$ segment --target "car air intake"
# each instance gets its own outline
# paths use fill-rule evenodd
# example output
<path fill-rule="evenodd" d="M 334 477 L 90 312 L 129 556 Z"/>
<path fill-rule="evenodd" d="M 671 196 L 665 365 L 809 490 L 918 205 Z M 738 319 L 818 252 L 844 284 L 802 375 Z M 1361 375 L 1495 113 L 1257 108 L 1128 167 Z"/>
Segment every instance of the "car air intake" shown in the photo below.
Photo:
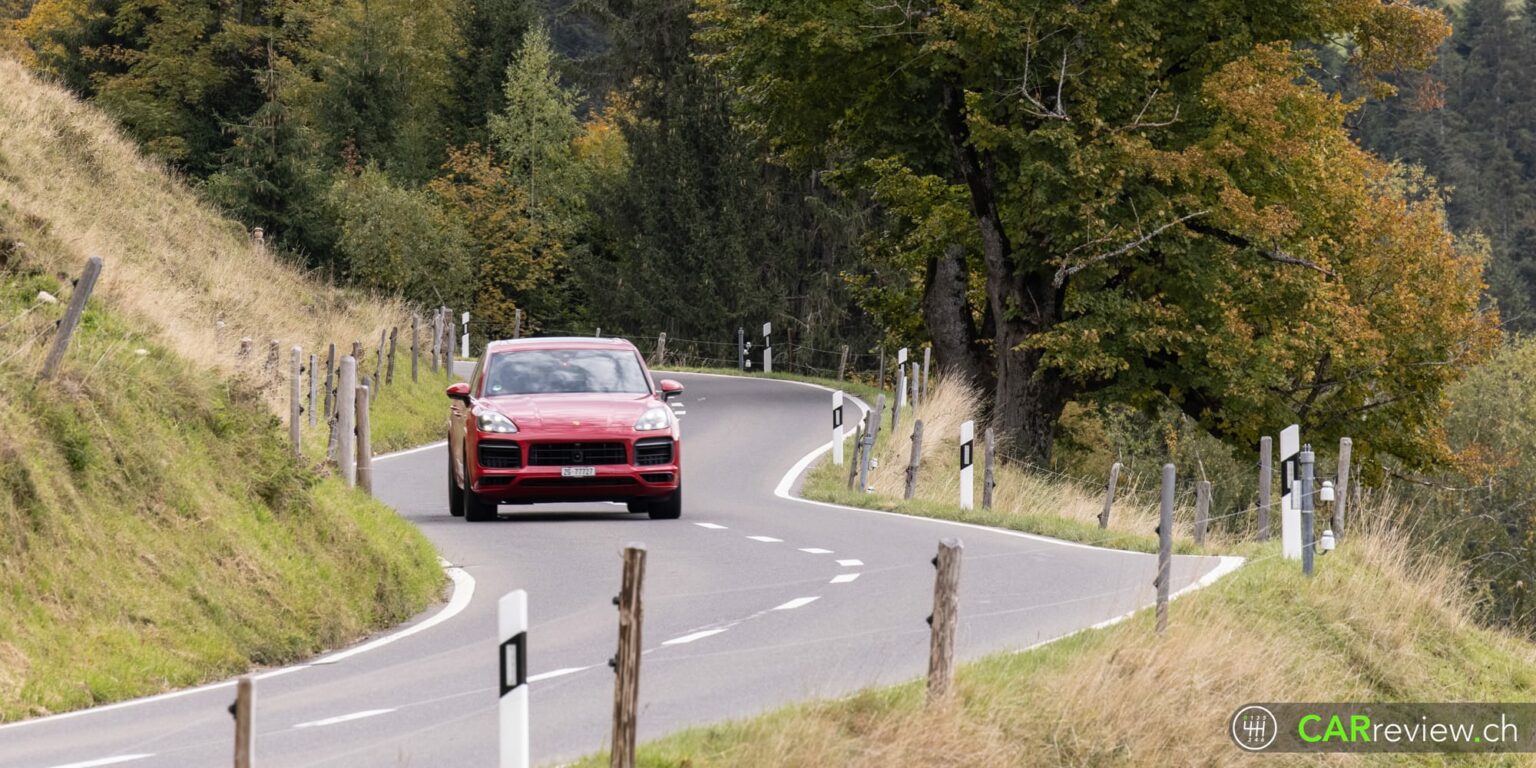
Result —
<path fill-rule="evenodd" d="M 522 466 L 520 446 L 516 443 L 481 442 L 478 446 L 479 463 L 481 467 L 493 469 L 514 469 Z"/>
<path fill-rule="evenodd" d="M 528 466 L 587 466 L 627 464 L 627 453 L 623 443 L 544 443 L 530 445 Z"/>
<path fill-rule="evenodd" d="M 636 466 L 649 466 L 669 464 L 673 459 L 673 441 L 669 438 L 658 439 L 652 438 L 636 442 Z"/>

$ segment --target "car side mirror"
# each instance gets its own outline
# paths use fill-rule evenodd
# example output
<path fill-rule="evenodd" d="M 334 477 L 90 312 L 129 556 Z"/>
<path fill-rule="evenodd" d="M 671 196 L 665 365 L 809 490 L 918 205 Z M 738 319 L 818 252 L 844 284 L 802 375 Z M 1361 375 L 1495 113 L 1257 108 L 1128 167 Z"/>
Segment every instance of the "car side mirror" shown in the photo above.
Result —
<path fill-rule="evenodd" d="M 453 400 L 457 400 L 468 404 L 470 401 L 470 385 L 466 382 L 459 382 L 449 386 L 446 390 L 447 397 Z"/>
<path fill-rule="evenodd" d="M 659 382 L 659 387 L 664 400 L 669 400 L 682 394 L 684 390 L 684 386 L 680 383 L 674 380 L 668 379 L 664 379 Z"/>

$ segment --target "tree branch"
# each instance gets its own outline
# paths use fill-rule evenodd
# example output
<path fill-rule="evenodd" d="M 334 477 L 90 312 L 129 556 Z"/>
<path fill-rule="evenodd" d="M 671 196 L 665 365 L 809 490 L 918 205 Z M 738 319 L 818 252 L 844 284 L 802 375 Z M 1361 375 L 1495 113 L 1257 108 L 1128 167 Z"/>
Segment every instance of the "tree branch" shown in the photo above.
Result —
<path fill-rule="evenodd" d="M 1192 224 L 1190 230 L 1209 236 L 1240 249 L 1253 250 L 1261 257 L 1275 262 L 1305 267 L 1330 278 L 1338 278 L 1335 273 L 1312 261 L 1291 255 L 1277 248 L 1262 248 L 1247 238 L 1213 226 L 1201 224 Z"/>
<path fill-rule="evenodd" d="M 1129 252 L 1145 244 L 1168 229 L 1211 212 L 1207 209 L 1185 215 L 1164 224 L 1136 239 L 1110 251 L 1102 253 L 1076 265 L 1062 264 L 1056 273 L 1053 282 L 1053 287 L 1060 289 L 1069 277 L 1088 268 Z"/>

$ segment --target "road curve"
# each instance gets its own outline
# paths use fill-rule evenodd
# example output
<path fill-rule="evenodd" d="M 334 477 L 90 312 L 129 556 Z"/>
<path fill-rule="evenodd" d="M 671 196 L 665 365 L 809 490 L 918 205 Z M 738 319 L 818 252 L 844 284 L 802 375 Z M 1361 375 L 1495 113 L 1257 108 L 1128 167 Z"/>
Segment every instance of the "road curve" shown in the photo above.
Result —
<path fill-rule="evenodd" d="M 688 387 L 682 399 L 686 493 L 683 519 L 656 522 L 609 504 L 504 507 L 501 522 L 472 525 L 446 514 L 446 449 L 439 446 L 378 460 L 375 465 L 377 495 L 421 527 L 447 560 L 461 568 L 452 608 L 434 607 L 412 624 L 437 623 L 332 663 L 311 663 L 272 672 L 257 683 L 257 755 L 262 764 L 285 766 L 491 766 L 496 761 L 496 598 L 515 588 L 529 591 L 532 748 L 536 764 L 557 763 L 607 746 L 613 679 L 606 662 L 615 652 L 619 549 L 637 540 L 647 545 L 640 737 L 653 738 L 686 726 L 751 715 L 785 703 L 911 679 L 925 672 L 935 546 L 940 537 L 959 536 L 964 542 L 958 649 L 966 657 L 1032 645 L 1127 613 L 1153 599 L 1154 558 L 1000 531 L 810 503 L 774 494 L 788 470 L 827 441 L 830 397 L 820 388 L 773 380 L 676 374 Z M 230 686 L 226 684 L 0 727 L 0 767 L 201 766 L 227 764 L 231 750 Z M 1185 588 L 1223 565 L 1219 557 L 1178 557 L 1173 564 L 1173 589 Z"/>

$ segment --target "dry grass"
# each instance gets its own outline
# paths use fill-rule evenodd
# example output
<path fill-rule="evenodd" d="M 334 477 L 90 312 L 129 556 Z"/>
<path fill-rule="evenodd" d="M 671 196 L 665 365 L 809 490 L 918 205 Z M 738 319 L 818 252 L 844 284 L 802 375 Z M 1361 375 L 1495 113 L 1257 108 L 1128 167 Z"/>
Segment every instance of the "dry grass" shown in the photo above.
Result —
<path fill-rule="evenodd" d="M 78 274 L 87 256 L 100 255 L 106 263 L 97 291 L 120 312 L 148 323 L 167 346 L 180 355 L 228 374 L 240 372 L 261 376 L 269 339 L 280 340 L 284 367 L 289 345 L 300 344 L 308 350 L 327 342 L 376 342 L 380 328 L 408 324 L 407 308 L 400 301 L 367 297 L 326 285 L 250 243 L 244 229 L 204 203 L 160 165 L 144 157 L 105 114 L 80 102 L 62 88 L 41 81 L 16 61 L 0 56 L 0 237 L 22 241 L 25 261 L 61 278 Z M 245 361 L 236 356 L 242 336 L 254 339 L 257 352 Z"/>

